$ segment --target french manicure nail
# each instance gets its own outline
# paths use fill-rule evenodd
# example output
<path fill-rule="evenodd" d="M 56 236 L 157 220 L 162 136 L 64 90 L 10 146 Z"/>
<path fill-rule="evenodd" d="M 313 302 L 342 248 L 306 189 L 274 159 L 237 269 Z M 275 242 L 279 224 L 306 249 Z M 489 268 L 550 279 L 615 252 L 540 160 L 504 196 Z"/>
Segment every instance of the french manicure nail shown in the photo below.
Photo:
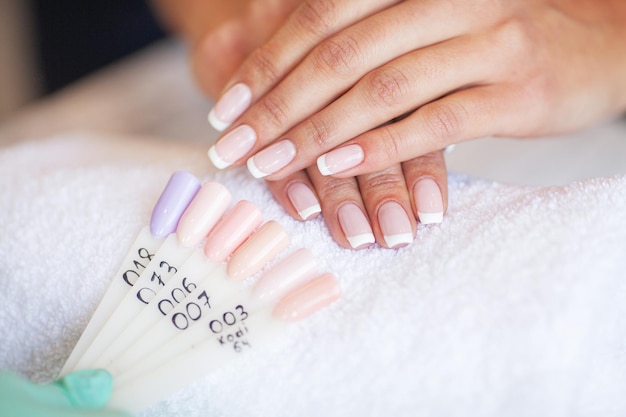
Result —
<path fill-rule="evenodd" d="M 208 156 L 215 167 L 219 169 L 223 169 L 231 165 L 242 157 L 251 150 L 255 143 L 257 138 L 255 131 L 249 125 L 241 125 L 230 132 L 223 137 L 214 145 L 208 150 Z"/>
<path fill-rule="evenodd" d="M 320 156 L 317 160 L 317 165 L 319 170 L 322 175 L 326 176 L 338 173 L 354 167 L 360 164 L 364 159 L 364 152 L 360 145 L 353 144 L 346 146 L 340 147 Z"/>
<path fill-rule="evenodd" d="M 290 201 L 302 220 L 306 220 L 312 216 L 321 212 L 321 208 L 318 200 L 310 188 L 302 182 L 293 182 L 287 189 L 287 195 Z"/>
<path fill-rule="evenodd" d="M 405 246 L 409 244 L 413 241 L 413 233 L 410 221 L 406 212 L 400 204 L 394 201 L 388 201 L 379 208 L 378 215 L 379 224 L 384 237 L 385 242 L 389 248 L 397 248 Z"/>
<path fill-rule="evenodd" d="M 337 281 L 332 274 L 326 273 L 316 278 L 297 289 L 291 292 L 277 303 L 273 311 L 272 315 L 276 318 L 282 321 L 292 322 L 301 320 L 307 318 L 312 314 L 329 305 L 341 297 L 341 290 Z"/>
<path fill-rule="evenodd" d="M 320 274 L 316 260 L 310 250 L 302 248 L 295 252 L 291 255 L 274 266 L 264 274 L 255 285 L 252 292 L 255 297 L 260 300 L 267 303 L 271 303 L 282 297 L 290 291 L 316 277 Z"/>
<path fill-rule="evenodd" d="M 294 158 L 296 154 L 296 149 L 292 142 L 288 140 L 283 140 L 264 149 L 252 157 L 248 159 L 247 164 L 250 173 L 256 178 L 262 178 L 280 170 L 291 162 Z"/>
<path fill-rule="evenodd" d="M 241 280 L 253 275 L 260 270 L 281 251 L 289 244 L 289 236 L 281 225 L 274 221 L 268 221 L 255 231 L 250 238 L 246 241 L 235 251 L 230 260 L 227 267 L 227 273 L 232 279 Z"/>
<path fill-rule="evenodd" d="M 150 231 L 153 236 L 159 238 L 165 237 L 172 233 L 176 230 L 179 220 L 181 216 L 201 187 L 200 181 L 189 172 L 181 171 L 177 171 L 172 175 L 153 209 L 150 222 Z"/>
<path fill-rule="evenodd" d="M 207 258 L 214 262 L 221 262 L 227 259 L 254 231 L 262 223 L 262 215 L 258 208 L 252 203 L 246 200 L 241 200 L 233 208 L 215 227 L 209 234 L 206 241 L 204 251 Z"/>
<path fill-rule="evenodd" d="M 441 192 L 436 182 L 432 179 L 428 178 L 424 178 L 416 183 L 414 187 L 414 197 L 419 219 L 422 224 L 427 224 L 442 223 L 443 219 L 443 201 Z"/>
<path fill-rule="evenodd" d="M 217 183 L 209 182 L 203 185 L 189 205 L 181 217 L 178 227 L 176 231 L 179 242 L 186 247 L 192 247 L 201 242 L 216 224 L 227 208 L 231 200 L 231 193 L 222 185 Z"/>
<path fill-rule="evenodd" d="M 341 206 L 338 211 L 338 219 L 343 232 L 352 248 L 356 249 L 367 246 L 368 246 L 376 241 L 369 223 L 362 210 L 355 203 L 348 203 Z"/>
<path fill-rule="evenodd" d="M 219 131 L 223 131 L 245 111 L 251 103 L 252 95 L 250 88 L 244 84 L 238 83 L 229 89 L 216 103 L 209 113 L 208 120 L 212 127 Z"/>

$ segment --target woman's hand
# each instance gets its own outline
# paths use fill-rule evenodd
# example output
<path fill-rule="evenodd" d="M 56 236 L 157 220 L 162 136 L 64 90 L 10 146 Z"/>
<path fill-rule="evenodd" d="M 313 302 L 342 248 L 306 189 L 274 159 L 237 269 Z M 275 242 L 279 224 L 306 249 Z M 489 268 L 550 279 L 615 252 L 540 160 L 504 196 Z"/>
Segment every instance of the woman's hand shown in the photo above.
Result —
<path fill-rule="evenodd" d="M 554 134 L 581 128 L 626 109 L 626 3 L 622 0 L 405 0 L 308 0 L 295 10 L 274 36 L 251 54 L 233 76 L 209 116 L 215 128 L 227 130 L 213 150 L 216 157 L 236 166 L 246 162 L 253 175 L 278 181 L 316 163 L 322 173 L 344 178 L 375 172 L 462 141 L 486 135 L 524 137 Z M 245 143 L 235 146 L 243 130 L 247 134 Z M 388 120 L 408 114 L 398 123 L 383 124 Z"/>

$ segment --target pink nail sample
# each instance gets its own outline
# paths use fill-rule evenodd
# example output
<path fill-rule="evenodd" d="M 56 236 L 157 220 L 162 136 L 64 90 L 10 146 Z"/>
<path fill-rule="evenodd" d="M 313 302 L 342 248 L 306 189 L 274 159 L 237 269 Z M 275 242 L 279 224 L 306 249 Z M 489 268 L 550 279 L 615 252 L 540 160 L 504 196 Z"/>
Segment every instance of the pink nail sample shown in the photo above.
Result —
<path fill-rule="evenodd" d="M 208 154 L 211 161 L 216 168 L 223 169 L 231 165 L 242 157 L 251 150 L 255 143 L 257 138 L 255 131 L 249 125 L 242 125 L 229 132 L 224 136 L 214 145 L 209 149 Z"/>
<path fill-rule="evenodd" d="M 411 224 L 407 214 L 403 207 L 398 203 L 394 201 L 388 201 L 379 208 L 378 215 L 379 224 L 384 237 L 385 242 L 389 248 L 397 248 L 405 246 L 409 244 L 413 241 L 413 232 Z"/>
<path fill-rule="evenodd" d="M 355 203 L 348 203 L 341 206 L 338 211 L 338 219 L 343 232 L 352 248 L 356 249 L 367 246 L 375 242 L 375 238 L 368 220 L 362 210 Z"/>
<path fill-rule="evenodd" d="M 253 296 L 262 301 L 269 303 L 275 302 L 278 298 L 282 297 L 290 291 L 316 277 L 320 274 L 316 261 L 312 253 L 307 249 L 303 249 L 298 250 L 263 274 L 263 275 L 255 285 L 252 292 Z"/>
<path fill-rule="evenodd" d="M 252 203 L 245 200 L 238 202 L 232 210 L 224 216 L 224 217 L 209 234 L 205 244 L 204 251 L 207 258 L 214 262 L 221 262 L 226 260 L 254 231 L 262 223 L 262 215 L 258 208 Z"/>
<path fill-rule="evenodd" d="M 302 220 L 306 220 L 315 215 L 321 212 L 321 208 L 318 199 L 310 188 L 305 184 L 301 182 L 293 182 L 287 189 L 287 195 L 290 201 Z"/>
<path fill-rule="evenodd" d="M 202 241 L 215 225 L 226 210 L 231 200 L 231 193 L 222 185 L 217 183 L 209 182 L 204 184 L 186 209 L 181 218 L 176 232 L 179 242 L 186 247 L 191 247 L 196 245 Z"/>
<path fill-rule="evenodd" d="M 354 167 L 360 164 L 364 159 L 364 152 L 360 145 L 353 144 L 338 148 L 320 156 L 317 160 L 317 165 L 319 170 L 322 175 L 326 176 L 338 173 Z"/>
<path fill-rule="evenodd" d="M 276 305 L 272 313 L 274 317 L 282 321 L 292 322 L 301 320 L 329 305 L 340 298 L 341 294 L 341 290 L 335 278 L 332 274 L 326 273 L 311 281 L 290 293 L 279 301 Z"/>
<path fill-rule="evenodd" d="M 268 221 L 253 233 L 252 236 L 239 247 L 232 256 L 227 267 L 227 273 L 231 278 L 239 280 L 244 279 L 254 274 L 260 270 L 272 259 L 289 244 L 289 236 L 281 225 L 274 221 Z"/>
<path fill-rule="evenodd" d="M 208 120 L 212 127 L 219 131 L 223 131 L 245 111 L 251 103 L 252 95 L 250 88 L 239 82 L 229 89 L 217 102 L 208 115 Z"/>
<path fill-rule="evenodd" d="M 288 140 L 282 140 L 264 149 L 252 157 L 248 159 L 247 164 L 250 173 L 256 178 L 262 178 L 280 170 L 291 162 L 294 158 L 296 154 L 296 149 L 292 142 Z"/>
<path fill-rule="evenodd" d="M 442 223 L 444 206 L 441 192 L 436 182 L 430 178 L 424 178 L 417 182 L 414 188 L 413 193 L 418 214 L 419 219 L 421 223 L 426 224 Z"/>

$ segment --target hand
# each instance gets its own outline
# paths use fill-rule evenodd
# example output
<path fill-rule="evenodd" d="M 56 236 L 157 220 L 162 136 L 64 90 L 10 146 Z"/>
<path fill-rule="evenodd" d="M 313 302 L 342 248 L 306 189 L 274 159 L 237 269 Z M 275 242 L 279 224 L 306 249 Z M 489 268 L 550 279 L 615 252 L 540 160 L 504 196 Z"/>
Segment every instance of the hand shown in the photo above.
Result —
<path fill-rule="evenodd" d="M 103 370 L 87 370 L 71 373 L 49 384 L 36 384 L 15 374 L 0 372 L 0 415 L 14 417 L 81 417 L 87 415 L 95 417 L 129 417 L 128 414 L 104 409 L 112 391 L 112 379 L 110 374 Z"/>
<path fill-rule="evenodd" d="M 299 171 L 277 182 L 267 184 L 277 200 L 295 219 L 306 220 L 317 216 L 321 210 L 332 235 L 339 244 L 347 248 L 365 248 L 376 241 L 383 247 L 399 247 L 410 243 L 413 239 L 417 225 L 416 218 L 425 224 L 441 222 L 447 205 L 447 181 L 445 163 L 441 152 L 436 152 L 376 173 L 339 180 L 322 176 L 316 168 Z M 287 0 L 278 1 L 257 0 L 250 2 L 240 15 L 216 27 L 207 26 L 204 35 L 197 38 L 189 36 L 193 51 L 192 56 L 194 71 L 201 87 L 208 96 L 215 95 L 249 54 L 269 38 L 301 1 Z M 207 13 L 211 12 L 207 5 Z"/>
<path fill-rule="evenodd" d="M 233 141 L 233 132 L 246 128 L 255 141 L 228 156 L 236 166 L 246 162 L 255 176 L 277 181 L 317 162 L 322 174 L 346 177 L 374 172 L 461 141 L 488 135 L 524 137 L 555 134 L 581 128 L 626 110 L 626 3 L 622 0 L 483 0 L 479 1 L 389 0 L 309 0 L 297 9 L 271 39 L 250 55 L 231 79 L 209 116 L 218 129 L 230 127 L 217 143 Z M 408 117 L 394 124 L 382 125 L 386 121 L 408 113 Z"/>

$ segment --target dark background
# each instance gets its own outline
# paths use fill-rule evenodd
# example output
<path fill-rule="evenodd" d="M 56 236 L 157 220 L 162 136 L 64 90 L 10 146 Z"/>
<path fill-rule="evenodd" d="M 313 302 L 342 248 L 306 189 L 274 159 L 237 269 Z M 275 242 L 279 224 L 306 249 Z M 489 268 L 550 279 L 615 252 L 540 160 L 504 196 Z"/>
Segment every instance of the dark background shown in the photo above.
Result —
<path fill-rule="evenodd" d="M 41 70 L 43 94 L 53 92 L 79 78 L 103 66 L 113 62 L 163 37 L 164 33 L 157 24 L 144 0 L 27 0 L 32 7 L 35 33 L 36 55 Z"/>

